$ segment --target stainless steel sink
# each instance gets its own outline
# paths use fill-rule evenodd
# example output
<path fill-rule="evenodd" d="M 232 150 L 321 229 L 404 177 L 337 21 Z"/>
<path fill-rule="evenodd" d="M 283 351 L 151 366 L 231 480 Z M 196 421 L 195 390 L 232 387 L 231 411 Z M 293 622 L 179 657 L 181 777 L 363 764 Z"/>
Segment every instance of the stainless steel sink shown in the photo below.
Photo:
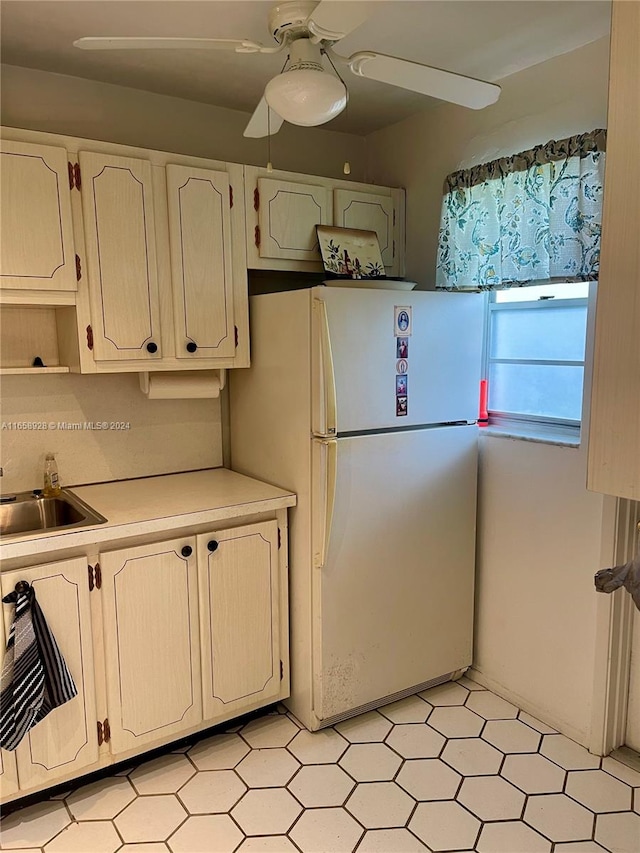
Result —
<path fill-rule="evenodd" d="M 3 496 L 0 500 L 0 536 L 4 538 L 48 531 L 67 530 L 105 523 L 106 519 L 70 492 L 63 489 L 58 497 L 44 497 L 36 492 L 24 492 L 9 496 Z"/>

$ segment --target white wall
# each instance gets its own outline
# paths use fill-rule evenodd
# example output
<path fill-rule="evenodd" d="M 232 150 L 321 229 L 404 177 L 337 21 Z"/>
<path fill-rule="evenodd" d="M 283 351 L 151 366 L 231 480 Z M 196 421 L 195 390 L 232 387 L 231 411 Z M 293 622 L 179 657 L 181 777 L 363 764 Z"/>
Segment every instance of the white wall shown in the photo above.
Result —
<path fill-rule="evenodd" d="M 48 450 L 58 451 L 61 480 L 70 485 L 222 465 L 220 401 L 147 401 L 138 389 L 136 375 L 90 376 L 7 376 L 2 383 L 2 421 L 131 421 L 131 430 L 124 432 L 14 432 L 7 430 L 0 433 L 0 465 L 4 468 L 2 491 L 27 490 L 41 485 L 43 457 Z M 78 78 L 4 65 L 1 73 L 3 125 L 114 142 L 248 164 L 266 164 L 267 141 L 246 139 L 241 135 L 250 116 L 245 113 Z M 351 162 L 353 180 L 364 180 L 366 163 L 364 139 L 327 130 L 284 127 L 272 142 L 272 161 L 277 168 L 310 173 L 341 176 L 345 158 Z"/>
<path fill-rule="evenodd" d="M 245 139 L 242 134 L 251 115 L 247 113 L 105 83 L 4 64 L 1 68 L 1 113 L 3 125 L 70 135 L 253 165 L 267 165 L 267 140 Z M 321 175 L 342 177 L 344 160 L 351 162 L 351 180 L 365 180 L 366 160 L 366 143 L 362 137 L 318 128 L 300 128 L 285 124 L 272 141 L 271 158 L 275 168 Z"/>
<path fill-rule="evenodd" d="M 524 70 L 501 81 L 502 93 L 497 103 L 479 112 L 445 104 L 430 111 L 417 114 L 391 127 L 380 130 L 367 137 L 369 179 L 380 184 L 403 186 L 407 189 L 407 278 L 418 281 L 421 287 L 433 288 L 435 280 L 435 263 L 443 181 L 448 174 L 458 169 L 525 150 L 535 145 L 606 125 L 608 69 L 608 39 L 601 39 L 580 49 Z"/>
<path fill-rule="evenodd" d="M 586 491 L 586 445 L 578 449 L 484 435 L 480 442 L 479 508 L 475 667 L 482 681 L 579 741 L 589 743 L 594 669 L 596 596 L 592 577 L 600 566 L 604 497 Z M 379 182 L 404 185 L 407 189 L 407 274 L 426 288 L 434 287 L 436 249 L 443 179 L 454 170 L 517 152 L 539 143 L 606 126 L 608 66 L 608 40 L 604 39 L 506 78 L 498 104 L 478 112 L 445 105 L 368 136 L 370 177 Z"/>

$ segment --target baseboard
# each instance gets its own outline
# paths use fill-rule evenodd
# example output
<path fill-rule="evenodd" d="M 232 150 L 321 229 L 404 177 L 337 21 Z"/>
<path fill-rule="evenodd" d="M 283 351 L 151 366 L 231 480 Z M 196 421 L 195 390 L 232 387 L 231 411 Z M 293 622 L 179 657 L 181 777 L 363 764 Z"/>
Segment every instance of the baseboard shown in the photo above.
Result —
<path fill-rule="evenodd" d="M 574 741 L 588 749 L 588 734 L 573 727 L 564 720 L 557 719 L 546 710 L 540 707 L 486 675 L 473 667 L 467 671 L 466 676 L 519 708 Z"/>

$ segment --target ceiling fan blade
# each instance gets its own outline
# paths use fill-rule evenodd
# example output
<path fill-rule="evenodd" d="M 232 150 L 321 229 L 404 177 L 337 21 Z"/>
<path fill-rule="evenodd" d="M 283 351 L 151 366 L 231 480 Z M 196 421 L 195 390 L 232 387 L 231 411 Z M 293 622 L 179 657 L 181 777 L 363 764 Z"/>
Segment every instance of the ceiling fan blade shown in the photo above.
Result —
<path fill-rule="evenodd" d="M 357 75 L 393 85 L 473 109 L 481 109 L 497 101 L 501 91 L 500 86 L 407 60 L 367 51 L 357 53 L 347 59 L 351 71 Z"/>
<path fill-rule="evenodd" d="M 202 38 L 144 37 L 83 37 L 73 42 L 75 47 L 86 50 L 156 49 L 191 49 L 206 50 L 210 49 L 221 50 L 233 50 L 242 53 L 277 52 L 280 48 L 271 49 L 251 40 L 218 39 Z"/>
<path fill-rule="evenodd" d="M 256 138 L 260 138 L 277 133 L 281 127 L 284 120 L 272 109 L 268 105 L 264 95 L 256 108 L 243 134 L 245 137 Z"/>
<path fill-rule="evenodd" d="M 319 39 L 325 39 L 331 41 L 337 41 L 343 38 L 363 23 L 370 15 L 372 4 L 363 0 L 321 0 L 307 21 L 307 25 L 312 35 Z"/>

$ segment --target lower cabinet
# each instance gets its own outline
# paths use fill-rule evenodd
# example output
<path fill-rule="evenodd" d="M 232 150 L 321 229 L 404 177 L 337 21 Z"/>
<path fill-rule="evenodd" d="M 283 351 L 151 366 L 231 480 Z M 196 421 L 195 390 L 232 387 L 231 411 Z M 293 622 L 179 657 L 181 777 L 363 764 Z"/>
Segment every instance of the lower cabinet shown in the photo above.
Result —
<path fill-rule="evenodd" d="M 78 688 L 78 695 L 36 725 L 14 752 L 0 751 L 0 782 L 3 801 L 65 781 L 281 699 L 288 695 L 287 600 L 286 548 L 280 549 L 280 535 L 286 536 L 286 516 L 274 518 L 100 553 L 92 545 L 85 556 L 1 574 L 1 595 L 8 595 L 20 580 L 30 583 Z M 0 639 L 4 644 L 13 616 L 13 607 L 6 606 Z"/>
<path fill-rule="evenodd" d="M 19 581 L 26 581 L 33 586 L 39 604 L 77 687 L 78 695 L 52 712 L 24 738 L 14 753 L 2 752 L 3 764 L 10 788 L 12 759 L 16 761 L 19 789 L 25 791 L 74 773 L 79 773 L 98 761 L 98 743 L 96 723 L 94 668 L 88 577 L 88 561 L 82 557 L 2 574 L 1 585 L 3 597 L 13 590 Z M 5 606 L 4 626 L 7 636 L 13 616 L 13 607 Z M 3 796 L 9 792 L 3 779 Z"/>
<path fill-rule="evenodd" d="M 102 588 L 107 701 L 111 748 L 114 754 L 135 749 L 195 726 L 202 721 L 198 611 L 198 582 L 194 537 L 103 553 L 100 557 Z"/>

